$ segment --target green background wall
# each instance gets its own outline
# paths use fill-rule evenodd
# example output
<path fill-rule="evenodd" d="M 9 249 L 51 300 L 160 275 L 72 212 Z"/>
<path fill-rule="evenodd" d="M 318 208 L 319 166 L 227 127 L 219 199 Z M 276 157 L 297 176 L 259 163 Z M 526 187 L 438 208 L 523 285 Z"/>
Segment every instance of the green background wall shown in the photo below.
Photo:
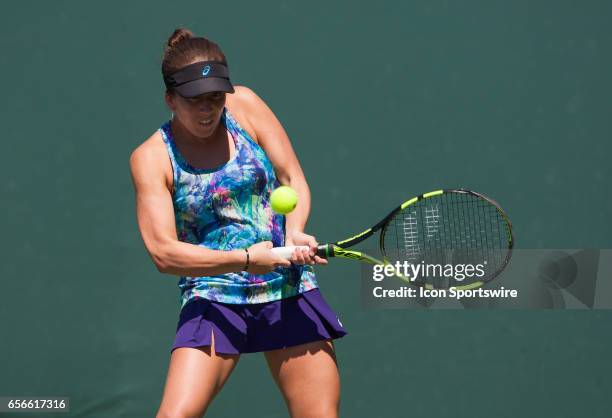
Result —
<path fill-rule="evenodd" d="M 407 197 L 441 187 L 469 187 L 495 197 L 512 217 L 519 248 L 610 248 L 612 96 L 612 4 L 605 1 L 423 1 L 337 2 L 70 1 L 5 3 L 0 18 L 2 102 L 0 317 L 0 396 L 48 395 L 71 396 L 73 417 L 152 417 L 159 405 L 178 313 L 176 278 L 158 273 L 146 254 L 137 230 L 128 161 L 130 152 L 170 116 L 163 102 L 160 63 L 163 44 L 176 26 L 184 26 L 219 43 L 228 57 L 234 82 L 252 88 L 270 105 L 291 137 L 312 189 L 313 208 L 308 230 L 324 241 L 356 232 Z M 601 417 L 609 415 L 611 316 L 608 311 L 366 311 L 360 306 L 358 265 L 339 261 L 317 271 L 322 290 L 350 333 L 336 344 L 342 377 L 342 412 L 345 417 Z M 212 417 L 260 416 L 270 418 L 288 415 L 260 354 L 245 356 L 209 412 Z"/>

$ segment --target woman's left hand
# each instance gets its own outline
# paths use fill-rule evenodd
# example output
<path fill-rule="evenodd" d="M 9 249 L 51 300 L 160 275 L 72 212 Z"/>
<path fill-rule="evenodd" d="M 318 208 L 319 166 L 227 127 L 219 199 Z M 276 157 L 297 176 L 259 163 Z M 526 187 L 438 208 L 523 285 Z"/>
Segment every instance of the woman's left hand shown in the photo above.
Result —
<path fill-rule="evenodd" d="M 286 233 L 285 241 L 285 245 L 289 246 L 293 245 L 298 246 L 308 246 L 310 249 L 296 249 L 290 260 L 292 262 L 296 264 L 328 264 L 328 260 L 316 255 L 318 244 L 314 236 L 309 235 L 299 231 L 291 231 Z"/>

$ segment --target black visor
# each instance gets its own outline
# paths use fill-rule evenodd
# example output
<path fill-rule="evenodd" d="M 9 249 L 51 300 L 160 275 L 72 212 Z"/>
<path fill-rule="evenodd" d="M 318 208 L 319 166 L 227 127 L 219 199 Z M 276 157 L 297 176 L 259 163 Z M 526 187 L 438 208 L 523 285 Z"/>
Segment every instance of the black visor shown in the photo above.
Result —
<path fill-rule="evenodd" d="M 188 98 L 198 96 L 205 93 L 217 91 L 230 93 L 234 93 L 234 89 L 229 78 L 229 70 L 224 64 L 218 61 L 201 61 L 187 66 L 169 76 L 164 78 L 166 86 L 175 90 L 182 96 Z"/>

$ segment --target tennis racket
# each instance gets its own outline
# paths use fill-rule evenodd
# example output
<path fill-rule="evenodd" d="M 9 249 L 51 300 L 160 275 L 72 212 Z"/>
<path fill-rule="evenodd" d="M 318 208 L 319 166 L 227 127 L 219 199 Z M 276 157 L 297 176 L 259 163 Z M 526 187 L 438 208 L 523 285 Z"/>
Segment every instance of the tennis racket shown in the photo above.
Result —
<path fill-rule="evenodd" d="M 495 278 L 507 265 L 511 257 L 514 242 L 511 221 L 497 202 L 478 192 L 462 189 L 446 189 L 429 192 L 405 201 L 393 210 L 378 223 L 358 234 L 344 240 L 318 245 L 317 256 L 328 258 L 344 258 L 375 265 L 398 266 L 398 262 L 405 268 L 395 270 L 393 276 L 415 285 L 431 288 L 448 288 L 469 289 L 479 287 Z M 379 248 L 382 257 L 377 258 L 360 251 L 349 249 L 380 231 Z M 273 247 L 273 252 L 284 258 L 289 259 L 297 246 Z"/>

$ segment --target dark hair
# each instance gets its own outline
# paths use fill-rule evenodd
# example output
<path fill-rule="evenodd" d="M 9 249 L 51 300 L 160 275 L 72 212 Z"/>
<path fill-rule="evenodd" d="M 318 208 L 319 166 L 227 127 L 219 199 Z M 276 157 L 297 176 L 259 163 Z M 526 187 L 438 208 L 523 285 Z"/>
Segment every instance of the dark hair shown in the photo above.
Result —
<path fill-rule="evenodd" d="M 164 78 L 170 75 L 189 64 L 198 60 L 214 60 L 222 62 L 227 66 L 227 61 L 225 56 L 220 47 L 215 43 L 203 37 L 195 37 L 191 31 L 185 28 L 177 28 L 168 39 L 164 49 L 161 70 Z"/>

